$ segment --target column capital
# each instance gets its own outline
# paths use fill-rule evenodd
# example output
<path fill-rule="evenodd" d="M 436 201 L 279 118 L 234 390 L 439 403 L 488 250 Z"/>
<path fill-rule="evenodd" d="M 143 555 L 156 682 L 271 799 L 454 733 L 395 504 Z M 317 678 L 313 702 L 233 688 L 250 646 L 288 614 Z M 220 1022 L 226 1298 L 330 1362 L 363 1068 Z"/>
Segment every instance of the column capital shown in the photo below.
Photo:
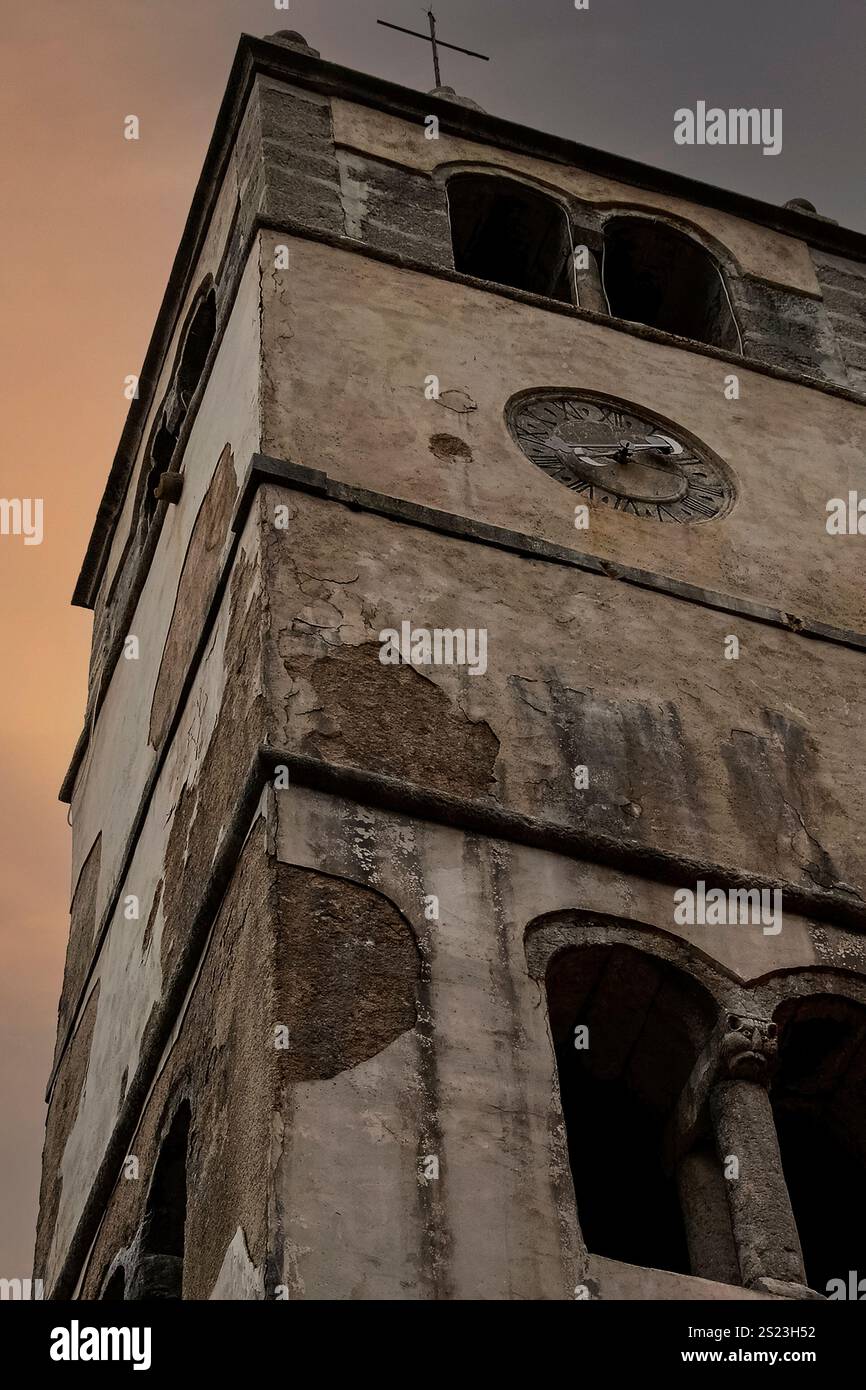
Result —
<path fill-rule="evenodd" d="M 768 1087 L 778 1063 L 778 1027 L 772 1020 L 749 1014 L 729 1012 L 723 1021 L 714 1082 L 737 1080 L 750 1081 Z"/>

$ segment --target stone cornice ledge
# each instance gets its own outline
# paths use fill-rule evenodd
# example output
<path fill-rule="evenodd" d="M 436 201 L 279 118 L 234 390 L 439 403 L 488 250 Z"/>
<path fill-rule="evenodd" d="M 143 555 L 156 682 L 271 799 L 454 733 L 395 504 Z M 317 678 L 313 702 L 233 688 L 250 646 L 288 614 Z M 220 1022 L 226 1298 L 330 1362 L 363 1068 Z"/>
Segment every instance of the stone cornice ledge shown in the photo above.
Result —
<path fill-rule="evenodd" d="M 270 483 L 305 492 L 403 523 L 460 539 L 485 544 L 530 558 L 561 564 L 664 594 L 673 598 L 787 630 L 804 637 L 866 651 L 866 634 L 816 622 L 764 605 L 680 581 L 661 574 L 610 561 L 524 533 L 337 481 L 324 471 L 257 453 L 252 459 L 241 489 L 232 528 L 241 531 L 259 486 Z"/>

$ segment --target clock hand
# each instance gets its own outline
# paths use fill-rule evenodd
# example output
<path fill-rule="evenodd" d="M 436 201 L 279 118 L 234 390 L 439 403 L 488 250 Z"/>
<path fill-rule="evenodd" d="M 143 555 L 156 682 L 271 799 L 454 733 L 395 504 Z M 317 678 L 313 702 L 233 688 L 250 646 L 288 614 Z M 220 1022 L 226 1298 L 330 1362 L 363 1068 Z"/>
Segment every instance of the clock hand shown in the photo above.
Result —
<path fill-rule="evenodd" d="M 591 453 L 614 454 L 622 451 L 624 444 L 617 444 L 615 445 L 584 445 L 577 448 L 573 446 L 564 446 L 569 448 L 574 452 Z"/>
<path fill-rule="evenodd" d="M 569 458 L 574 455 L 582 456 L 589 450 L 600 453 L 609 458 L 615 457 L 620 451 L 619 446 L 586 446 L 579 448 L 548 438 L 545 442 L 547 447 L 554 452 L 565 456 Z M 604 466 L 603 463 L 593 466 Z M 594 462 L 587 458 L 587 462 Z"/>
<path fill-rule="evenodd" d="M 674 439 L 659 432 L 655 432 L 646 436 L 648 444 L 640 447 L 658 448 L 659 452 L 663 452 L 667 454 L 680 455 L 684 452 L 683 447 L 679 442 Z M 654 440 L 661 441 L 660 445 L 655 445 L 650 442 Z"/>
<path fill-rule="evenodd" d="M 605 468 L 612 459 L 626 464 L 632 456 L 644 452 L 675 456 L 683 453 L 683 448 L 677 441 L 659 433 L 646 435 L 647 443 L 622 440 L 618 444 L 600 445 L 570 446 L 548 437 L 547 446 L 556 453 L 576 456 L 591 467 Z"/>
<path fill-rule="evenodd" d="M 647 435 L 647 442 L 642 444 L 623 440 L 618 447 L 602 446 L 582 446 L 574 449 L 574 453 L 583 461 L 593 467 L 605 467 L 604 460 L 612 458 L 624 464 L 628 463 L 633 456 L 643 452 L 650 452 L 661 455 L 675 456 L 684 454 L 683 448 L 677 441 L 659 433 Z M 590 452 L 599 454 L 602 461 L 598 462 L 589 456 Z M 672 471 L 663 467 L 662 471 Z"/>
<path fill-rule="evenodd" d="M 650 452 L 657 453 L 668 452 L 668 445 L 639 444 L 623 440 L 618 446 L 580 446 L 573 449 L 574 454 L 588 464 L 594 467 L 605 467 L 610 460 L 615 460 L 625 465 L 636 455 L 642 452 Z M 598 459 L 590 457 L 590 453 L 598 455 Z"/>
<path fill-rule="evenodd" d="M 675 455 L 683 454 L 683 447 L 675 440 L 659 433 L 646 435 L 647 443 L 638 443 L 633 441 L 621 440 L 617 445 L 583 445 L 575 452 L 592 453 L 644 452 L 649 451 Z"/>
<path fill-rule="evenodd" d="M 618 448 L 610 449 L 611 448 L 602 449 L 596 445 L 593 451 L 599 454 L 599 458 L 592 458 L 583 448 L 574 448 L 571 452 L 588 465 L 595 468 L 603 468 L 608 466 L 609 462 L 622 457 L 622 450 Z"/>

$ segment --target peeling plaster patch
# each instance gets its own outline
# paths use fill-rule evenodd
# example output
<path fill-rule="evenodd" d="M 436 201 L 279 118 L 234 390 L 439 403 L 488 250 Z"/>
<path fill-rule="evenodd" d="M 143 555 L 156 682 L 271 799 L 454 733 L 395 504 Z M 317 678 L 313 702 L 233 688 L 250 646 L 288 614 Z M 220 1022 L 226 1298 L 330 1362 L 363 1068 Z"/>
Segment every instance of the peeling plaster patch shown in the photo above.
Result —
<path fill-rule="evenodd" d="M 256 740 L 261 612 L 256 600 L 258 592 L 252 564 L 240 557 L 234 570 L 228 601 L 228 625 L 223 656 L 226 683 L 222 698 L 211 702 L 218 715 L 198 772 L 198 783 L 185 785 L 178 800 L 165 853 L 164 926 L 161 939 L 161 963 L 164 976 L 169 978 L 184 938 L 184 926 L 195 900 L 196 886 L 206 882 L 225 829 L 223 816 L 253 755 Z"/>
<path fill-rule="evenodd" d="M 65 1248 L 67 1232 L 60 1229 L 61 1199 L 65 1182 L 68 1191 L 71 1175 L 75 1174 L 77 1166 L 77 1153 L 73 1142 L 77 1121 L 87 1093 L 87 1081 L 90 1077 L 93 1043 L 101 985 L 98 980 L 89 997 L 71 1044 L 64 1059 L 49 1109 L 46 1127 L 40 1200 L 40 1217 L 35 1256 L 35 1271 L 38 1277 L 45 1278 L 57 1251 Z"/>
<path fill-rule="evenodd" d="M 256 1269 L 249 1255 L 243 1229 L 239 1225 L 228 1247 L 216 1281 L 208 1299 L 212 1301 L 262 1301 L 265 1297 L 263 1273 Z"/>
<path fill-rule="evenodd" d="M 340 879 L 277 863 L 276 1017 L 289 1027 L 290 1047 L 279 1055 L 284 1078 L 287 1082 L 326 1080 L 374 1056 L 416 1025 L 421 974 L 421 955 L 412 929 L 397 908 L 380 893 Z"/>
<path fill-rule="evenodd" d="M 153 942 L 154 929 L 161 905 L 164 880 L 160 879 L 155 890 L 152 904 L 142 939 L 141 952 L 142 961 L 147 955 Z M 159 938 L 161 939 L 161 928 L 160 926 Z"/>
<path fill-rule="evenodd" d="M 440 393 L 435 399 L 438 404 L 449 411 L 459 414 L 466 414 L 478 410 L 477 402 L 464 390 L 459 388 L 453 388 Z"/>
<path fill-rule="evenodd" d="M 339 174 L 339 198 L 345 220 L 345 230 L 348 237 L 358 240 L 364 240 L 364 225 L 368 216 L 369 183 L 362 177 L 363 164 L 347 151 L 341 149 L 336 151 Z"/>
<path fill-rule="evenodd" d="M 351 856 L 363 880 L 373 886 L 378 882 L 375 819 L 370 813 L 361 808 L 357 808 L 351 818 L 349 826 L 351 837 L 349 844 Z"/>
<path fill-rule="evenodd" d="M 728 743 L 720 749 L 736 804 L 747 808 L 755 843 L 768 861 L 778 860 L 821 888 L 856 893 L 842 879 L 831 857 L 808 826 L 831 824 L 834 796 L 822 776 L 820 747 L 808 729 L 767 708 L 760 713 L 767 730 L 766 734 L 732 727 Z"/>
<path fill-rule="evenodd" d="M 299 657 L 284 640 L 280 645 L 285 671 L 292 685 L 283 700 L 289 724 L 300 725 L 292 741 L 301 743 L 302 751 L 332 763 L 360 766 L 458 795 L 488 795 L 500 742 L 486 722 L 471 720 L 446 690 L 410 666 L 384 667 L 379 660 L 379 648 L 368 642 L 360 647 L 338 646 L 323 658 Z M 303 687 L 307 714 L 301 723 L 294 708 L 296 693 Z M 316 711 L 328 711 L 324 721 Z"/>
<path fill-rule="evenodd" d="M 441 461 L 452 462 L 459 459 L 465 462 L 472 462 L 472 452 L 468 445 L 458 437 L 453 435 L 440 433 L 430 436 L 429 447 L 434 456 Z"/>
<path fill-rule="evenodd" d="M 237 495 L 236 471 L 231 447 L 227 444 L 222 452 L 211 482 L 195 521 L 181 572 L 175 605 L 162 657 L 150 714 L 149 742 L 155 749 L 160 747 L 168 730 L 188 668 L 206 618 L 218 572 L 218 563 L 225 546 L 231 516 Z"/>
<path fill-rule="evenodd" d="M 857 936 L 833 926 L 810 923 L 809 929 L 815 952 L 815 958 L 817 962 L 843 969 L 855 970 L 859 973 L 866 973 L 866 940 L 861 936 Z"/>
<path fill-rule="evenodd" d="M 96 838 L 78 877 L 71 906 L 71 919 L 62 991 L 58 1013 L 57 1045 L 58 1049 L 71 1020 L 72 1012 L 84 983 L 91 959 L 98 920 L 96 909 L 100 876 L 101 846 L 102 838 L 101 832 Z"/>

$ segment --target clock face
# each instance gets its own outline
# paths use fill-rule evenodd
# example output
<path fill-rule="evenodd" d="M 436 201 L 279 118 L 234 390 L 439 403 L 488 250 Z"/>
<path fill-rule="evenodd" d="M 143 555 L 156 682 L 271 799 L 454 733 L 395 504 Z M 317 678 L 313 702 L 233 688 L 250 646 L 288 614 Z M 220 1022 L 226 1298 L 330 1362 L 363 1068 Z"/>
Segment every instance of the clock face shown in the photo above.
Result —
<path fill-rule="evenodd" d="M 509 429 L 523 451 L 534 464 L 578 494 L 585 501 L 645 519 L 667 522 L 697 522 L 723 517 L 734 501 L 734 488 L 723 465 L 706 451 L 700 451 L 689 441 L 635 409 L 592 395 L 564 390 L 542 390 L 521 395 L 510 402 L 506 412 Z"/>

